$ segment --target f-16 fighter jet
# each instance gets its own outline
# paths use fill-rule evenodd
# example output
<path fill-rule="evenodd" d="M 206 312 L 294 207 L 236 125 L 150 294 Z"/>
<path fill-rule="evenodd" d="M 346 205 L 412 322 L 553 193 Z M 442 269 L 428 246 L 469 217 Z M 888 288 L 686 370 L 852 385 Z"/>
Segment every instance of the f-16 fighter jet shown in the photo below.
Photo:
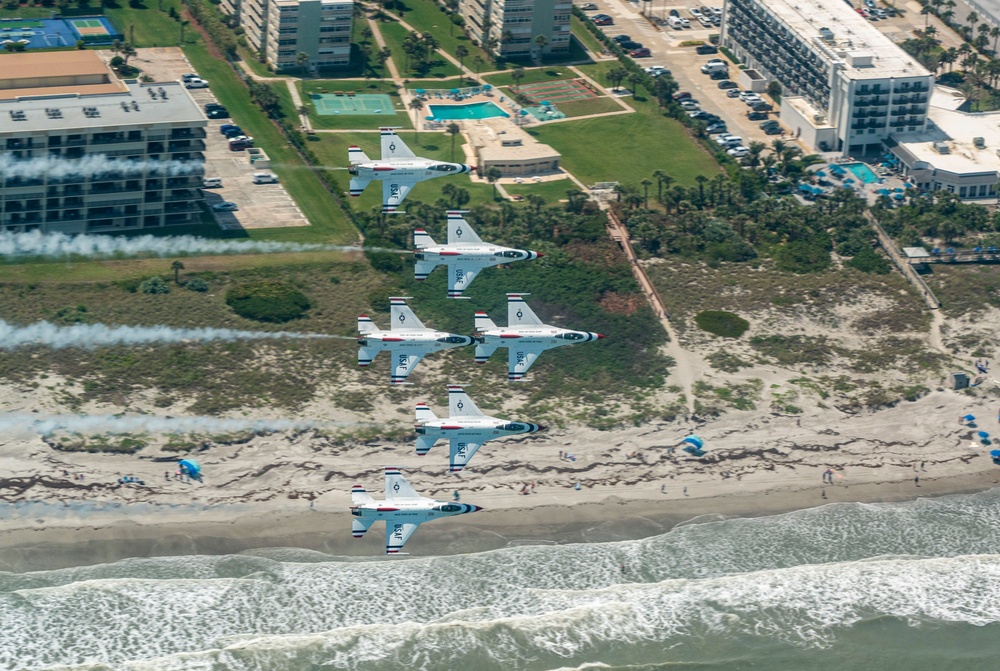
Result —
<path fill-rule="evenodd" d="M 350 146 L 348 150 L 349 170 L 351 177 L 349 190 L 350 196 L 360 196 L 371 181 L 376 180 L 383 182 L 383 213 L 393 213 L 416 183 L 437 177 L 473 172 L 477 169 L 471 165 L 445 162 L 416 156 L 396 133 L 393 128 L 380 128 L 381 138 L 381 160 L 372 160 L 357 146 Z"/>
<path fill-rule="evenodd" d="M 429 520 L 479 511 L 481 507 L 462 503 L 441 501 L 419 496 L 396 467 L 385 467 L 385 501 L 376 501 L 359 485 L 352 487 L 352 533 L 355 538 L 361 538 L 376 521 L 384 520 L 386 525 L 386 554 L 400 554 L 403 547 L 420 524 Z"/>
<path fill-rule="evenodd" d="M 406 297 L 390 297 L 391 326 L 389 331 L 382 331 L 377 328 L 370 317 L 363 315 L 358 316 L 359 344 L 358 362 L 360 366 L 368 366 L 379 352 L 389 350 L 392 359 L 391 384 L 402 384 L 424 356 L 428 353 L 472 344 L 474 340 L 470 337 L 426 328 L 407 305 L 405 301 Z"/>
<path fill-rule="evenodd" d="M 475 332 L 473 336 L 477 343 L 475 354 L 476 363 L 484 364 L 498 347 L 507 347 L 509 351 L 509 381 L 520 381 L 542 351 L 549 349 L 576 343 L 593 341 L 605 337 L 597 333 L 568 330 L 544 324 L 524 302 L 523 297 L 528 294 L 508 293 L 508 327 L 498 327 L 482 310 L 475 313 Z"/>
<path fill-rule="evenodd" d="M 448 298 L 459 298 L 480 271 L 485 268 L 515 261 L 536 259 L 544 255 L 538 252 L 514 249 L 483 242 L 462 215 L 462 211 L 449 211 L 447 215 L 448 243 L 440 246 L 422 229 L 416 229 L 414 233 L 415 278 L 422 281 L 439 265 L 446 265 L 448 272 Z"/>
<path fill-rule="evenodd" d="M 416 405 L 416 428 L 417 435 L 416 450 L 418 455 L 425 455 L 437 441 L 443 438 L 450 440 L 450 472 L 458 472 L 462 470 L 486 441 L 500 437 L 540 431 L 545 428 L 533 423 L 515 422 L 484 415 L 459 385 L 449 385 L 449 417 L 439 419 L 424 402 Z"/>

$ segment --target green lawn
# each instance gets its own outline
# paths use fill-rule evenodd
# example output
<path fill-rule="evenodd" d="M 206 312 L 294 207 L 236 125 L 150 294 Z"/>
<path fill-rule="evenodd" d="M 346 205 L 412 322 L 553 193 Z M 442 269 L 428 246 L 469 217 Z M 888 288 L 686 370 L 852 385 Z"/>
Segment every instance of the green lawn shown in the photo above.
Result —
<path fill-rule="evenodd" d="M 403 9 L 402 20 L 421 33 L 427 32 L 435 36 L 443 50 L 455 57 L 456 46 L 464 45 L 470 53 L 465 57 L 464 64 L 470 69 L 476 69 L 473 62 L 476 56 L 480 56 L 486 63 L 490 63 L 492 59 L 479 47 L 470 40 L 461 27 L 453 25 L 448 16 L 434 0 L 396 0 L 386 8 L 397 14 Z"/>
<path fill-rule="evenodd" d="M 577 78 L 576 74 L 565 68 L 540 67 L 536 68 L 525 68 L 523 77 L 518 84 L 528 84 Z M 514 82 L 510 72 L 504 72 L 502 73 L 486 75 L 483 79 L 494 86 L 513 86 Z"/>
<path fill-rule="evenodd" d="M 359 145 L 372 159 L 381 156 L 379 135 L 374 133 L 339 133 L 319 135 L 320 141 L 310 143 L 310 148 L 322 159 L 324 164 L 332 166 L 345 166 L 347 150 L 350 145 Z M 442 197 L 441 188 L 450 183 L 468 190 L 471 198 L 468 205 L 487 203 L 492 199 L 492 187 L 488 184 L 473 183 L 466 174 L 430 180 L 417 184 L 402 206 L 404 211 L 408 203 L 418 201 L 432 203 Z M 419 156 L 451 161 L 451 138 L 444 133 L 432 132 L 419 133 L 419 142 L 414 141 L 414 133 L 406 132 L 400 135 L 408 146 Z M 361 197 L 350 200 L 358 211 L 366 211 L 381 205 L 381 183 L 372 182 Z M 461 148 L 462 138 L 458 136 L 455 143 L 455 161 L 460 162 L 464 159 Z"/>
<path fill-rule="evenodd" d="M 392 58 L 401 74 L 408 78 L 423 79 L 443 78 L 456 76 L 460 74 L 457 67 L 437 54 L 430 67 L 426 73 L 418 73 L 407 67 L 407 59 L 402 45 L 409 32 L 397 22 L 380 22 L 379 27 L 387 46 L 392 51 Z"/>
<path fill-rule="evenodd" d="M 133 45 L 137 47 L 152 47 L 175 46 L 180 44 L 180 23 L 167 15 L 172 6 L 179 14 L 183 6 L 182 0 L 162 0 L 162 12 L 159 0 L 148 0 L 142 9 L 130 7 L 127 0 L 118 0 L 115 7 L 106 4 L 104 13 L 125 36 L 128 41 L 134 33 Z M 201 42 L 201 38 L 192 24 L 184 28 L 184 44 L 196 44 Z M 99 7 L 95 7 L 93 14 L 101 14 Z"/>
<path fill-rule="evenodd" d="M 525 196 L 532 194 L 543 197 L 547 203 L 555 203 L 561 200 L 567 200 L 566 191 L 579 188 L 571 179 L 563 179 L 554 181 L 535 183 L 529 180 L 521 184 L 504 184 L 503 187 L 510 195 L 521 195 Z"/>
<path fill-rule="evenodd" d="M 556 107 L 568 117 L 576 117 L 611 112 L 620 112 L 624 111 L 620 105 L 613 99 L 606 97 L 599 98 L 558 103 Z"/>
<path fill-rule="evenodd" d="M 302 80 L 297 83 L 303 103 L 309 108 L 310 121 L 315 129 L 333 129 L 340 130 L 376 128 L 380 126 L 388 126 L 412 128 L 410 117 L 390 81 L 374 80 L 370 81 L 348 80 Z M 309 96 L 315 93 L 333 93 L 343 92 L 387 94 L 393 102 L 397 113 L 393 116 L 385 115 L 318 115 Z"/>
<path fill-rule="evenodd" d="M 584 23 L 577 16 L 573 15 L 571 21 L 572 34 L 589 49 L 596 54 L 600 54 L 605 47 L 586 27 Z"/>
<path fill-rule="evenodd" d="M 552 146 L 562 154 L 562 166 L 587 185 L 601 181 L 615 181 L 637 185 L 643 178 L 650 178 L 654 170 L 664 170 L 682 185 L 693 186 L 697 175 L 713 176 L 721 170 L 716 161 L 689 136 L 687 129 L 677 121 L 656 113 L 651 113 L 645 109 L 640 113 L 544 125 L 528 131 L 539 140 Z M 595 151 L 595 146 L 600 146 L 600 151 Z"/>
<path fill-rule="evenodd" d="M 247 89 L 227 63 L 210 55 L 204 47 L 191 45 L 184 50 L 195 69 L 212 82 L 212 91 L 246 130 L 255 137 L 256 141 L 271 157 L 273 170 L 281 177 L 282 183 L 311 223 L 311 226 L 280 229 L 258 229 L 247 232 L 251 238 L 293 241 L 328 241 L 347 242 L 356 239 L 357 231 L 314 173 L 306 165 L 280 132 L 251 100 Z"/>

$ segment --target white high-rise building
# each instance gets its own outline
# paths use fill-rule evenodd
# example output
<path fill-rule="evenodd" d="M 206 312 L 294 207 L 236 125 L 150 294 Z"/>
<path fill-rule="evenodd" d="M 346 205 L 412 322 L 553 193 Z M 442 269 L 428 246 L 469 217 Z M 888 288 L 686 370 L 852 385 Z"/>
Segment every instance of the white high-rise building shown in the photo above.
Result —
<path fill-rule="evenodd" d="M 237 15 L 249 43 L 254 50 L 263 54 L 267 63 L 276 70 L 300 67 L 299 54 L 304 53 L 309 57 L 304 64 L 312 69 L 349 66 L 351 51 L 351 35 L 354 5 L 352 0 L 223 0 L 222 9 L 228 13 Z"/>
<path fill-rule="evenodd" d="M 471 37 L 485 49 L 491 38 L 496 42 L 493 55 L 504 58 L 524 59 L 535 58 L 548 54 L 568 53 L 570 47 L 572 0 L 461 0 L 460 12 Z M 536 40 L 540 35 L 545 37 L 545 45 L 540 47 Z"/>
<path fill-rule="evenodd" d="M 839 0 L 725 0 L 720 41 L 746 65 L 782 85 L 782 123 L 816 151 L 834 151 L 857 156 L 879 152 L 892 134 L 920 132 L 926 129 L 929 98 L 935 77 L 847 3 Z"/>

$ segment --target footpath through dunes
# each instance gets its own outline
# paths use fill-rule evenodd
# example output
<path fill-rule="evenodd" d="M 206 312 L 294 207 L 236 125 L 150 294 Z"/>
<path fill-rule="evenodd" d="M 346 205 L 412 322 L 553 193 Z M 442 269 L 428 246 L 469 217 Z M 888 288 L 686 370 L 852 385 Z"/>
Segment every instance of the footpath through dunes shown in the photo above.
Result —
<path fill-rule="evenodd" d="M 694 522 L 646 539 L 614 543 L 511 547 L 490 552 L 392 561 L 355 560 L 290 548 L 258 551 L 252 554 L 144 559 L 21 574 L 0 573 L 0 617 L 10 625 L 0 630 L 0 661 L 6 668 L 39 669 L 82 663 L 82 668 L 214 668 L 230 671 L 271 668 L 302 671 L 322 665 L 345 669 L 557 669 L 600 660 L 610 665 L 685 663 L 695 665 L 739 659 L 786 671 L 808 658 L 835 655 L 840 667 L 858 671 L 888 645 L 909 667 L 923 671 L 972 640 L 981 645 L 966 668 L 986 671 L 985 660 L 998 653 L 1000 558 L 992 552 L 1000 535 L 997 491 L 897 504 L 843 504 L 763 518 Z M 945 649 L 928 650 L 928 638 Z M 986 626 L 991 637 L 974 633 Z"/>

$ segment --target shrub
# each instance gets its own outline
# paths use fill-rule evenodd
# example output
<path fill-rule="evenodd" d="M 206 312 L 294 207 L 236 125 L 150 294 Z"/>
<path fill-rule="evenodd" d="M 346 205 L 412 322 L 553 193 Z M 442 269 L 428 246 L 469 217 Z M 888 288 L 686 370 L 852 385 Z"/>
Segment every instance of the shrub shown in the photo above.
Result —
<path fill-rule="evenodd" d="M 226 292 L 226 303 L 240 316 L 257 321 L 283 323 L 301 317 L 311 308 L 309 300 L 302 292 L 283 282 L 275 280 L 263 280 L 235 285 Z"/>
<path fill-rule="evenodd" d="M 877 274 L 886 274 L 890 272 L 890 264 L 885 258 L 877 253 L 869 246 L 863 246 L 854 257 L 844 264 L 862 272 Z"/>
<path fill-rule="evenodd" d="M 139 291 L 146 294 L 166 294 L 170 292 L 170 287 L 163 279 L 157 276 L 154 276 L 141 281 L 138 286 Z"/>
<path fill-rule="evenodd" d="M 780 247 L 774 255 L 777 270 L 802 274 L 822 271 L 828 268 L 831 262 L 829 251 L 818 244 L 802 240 L 795 240 Z"/>
<path fill-rule="evenodd" d="M 204 279 L 198 278 L 192 278 L 185 284 L 185 288 L 190 291 L 201 292 L 206 292 L 209 288 L 207 283 Z"/>
<path fill-rule="evenodd" d="M 739 338 L 749 329 L 749 323 L 735 314 L 724 311 L 702 311 L 695 316 L 695 321 L 698 327 L 717 336 L 731 338 Z"/>

